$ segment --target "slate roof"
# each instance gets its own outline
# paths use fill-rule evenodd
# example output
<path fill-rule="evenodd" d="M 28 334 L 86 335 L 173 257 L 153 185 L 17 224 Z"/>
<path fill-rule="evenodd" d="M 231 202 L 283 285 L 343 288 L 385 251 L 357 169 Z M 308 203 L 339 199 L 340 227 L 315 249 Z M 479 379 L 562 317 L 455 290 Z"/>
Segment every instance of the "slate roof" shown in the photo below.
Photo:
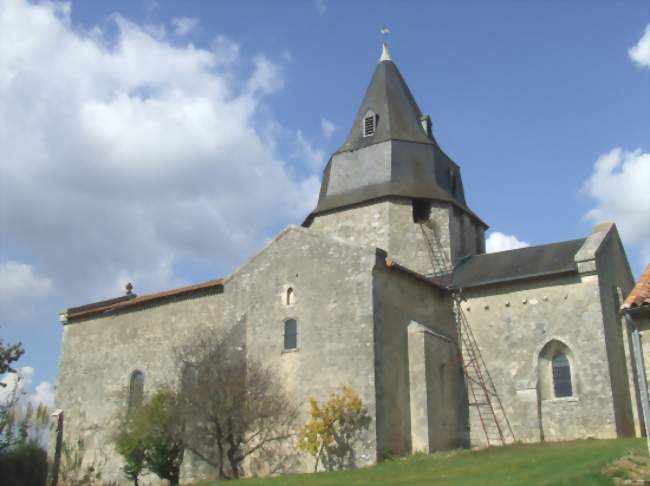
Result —
<path fill-rule="evenodd" d="M 635 286 L 625 300 L 622 306 L 622 309 L 634 309 L 644 307 L 650 308 L 650 264 L 648 264 Z"/>
<path fill-rule="evenodd" d="M 358 111 L 346 141 L 337 152 L 351 151 L 390 140 L 410 141 L 433 145 L 434 141 L 423 130 L 421 120 L 422 114 L 414 98 L 393 60 L 382 60 L 377 66 Z M 370 109 L 378 116 L 377 128 L 374 135 L 370 137 L 363 137 L 362 126 L 363 118 Z"/>
<path fill-rule="evenodd" d="M 316 215 L 391 197 L 449 202 L 476 219 L 483 227 L 488 227 L 475 213 L 470 210 L 465 199 L 460 167 L 442 150 L 432 134 L 422 127 L 423 115 L 406 83 L 396 65 L 384 51 L 361 103 L 346 141 L 329 160 L 324 172 L 317 206 L 304 221 L 303 226 L 309 226 Z M 375 135 L 363 137 L 363 119 L 370 110 L 378 117 Z M 368 168 L 373 164 L 387 172 L 376 179 L 366 178 L 360 167 Z M 358 180 L 358 184 L 344 184 L 345 188 L 339 189 L 341 174 L 346 174 L 354 180 Z M 381 144 L 387 145 L 375 153 L 358 150 Z"/>
<path fill-rule="evenodd" d="M 528 247 L 506 251 L 471 256 L 453 270 L 451 288 L 465 288 L 493 284 L 515 280 L 578 271 L 573 257 L 587 239 L 583 238 L 568 241 Z"/>
<path fill-rule="evenodd" d="M 134 294 L 125 296 L 119 298 L 101 301 L 78 307 L 69 308 L 65 311 L 64 316 L 67 321 L 120 311 L 122 310 L 153 303 L 160 303 L 175 297 L 186 296 L 197 293 L 212 290 L 216 290 L 223 286 L 224 279 L 215 279 L 204 282 L 179 288 L 138 296 Z"/>

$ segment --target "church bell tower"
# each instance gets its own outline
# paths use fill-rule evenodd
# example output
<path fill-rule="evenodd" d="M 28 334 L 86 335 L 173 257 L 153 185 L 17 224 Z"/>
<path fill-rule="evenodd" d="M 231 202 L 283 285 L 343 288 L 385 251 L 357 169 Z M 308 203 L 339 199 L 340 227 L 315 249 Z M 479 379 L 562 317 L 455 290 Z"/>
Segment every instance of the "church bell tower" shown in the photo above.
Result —
<path fill-rule="evenodd" d="M 331 157 L 324 171 L 318 204 L 302 225 L 321 231 L 348 242 L 382 248 L 392 259 L 417 272 L 428 275 L 438 275 L 448 272 L 467 255 L 484 253 L 486 224 L 467 207 L 459 166 L 444 153 L 433 136 L 430 118 L 422 114 L 384 43 L 381 56 L 346 141 Z"/>

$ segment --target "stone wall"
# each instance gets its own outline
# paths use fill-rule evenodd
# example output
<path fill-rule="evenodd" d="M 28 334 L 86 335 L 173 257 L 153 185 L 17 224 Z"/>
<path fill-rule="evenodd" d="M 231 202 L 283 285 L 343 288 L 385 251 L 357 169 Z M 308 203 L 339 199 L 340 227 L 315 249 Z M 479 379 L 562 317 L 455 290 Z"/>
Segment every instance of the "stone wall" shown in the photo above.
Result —
<path fill-rule="evenodd" d="M 589 437 L 609 438 L 617 436 L 617 426 L 615 417 L 598 279 L 596 275 L 580 277 L 577 273 L 564 276 L 550 277 L 519 281 L 465 290 L 461 307 L 472 328 L 489 371 L 494 381 L 517 440 L 528 442 L 543 440 L 565 440 Z M 544 399 L 538 392 L 540 351 L 551 341 L 563 343 L 570 351 L 573 397 Z M 485 439 L 473 407 L 471 407 L 471 440 L 473 445 L 484 445 Z"/>
<path fill-rule="evenodd" d="M 127 392 L 131 373 L 137 369 L 144 374 L 144 393 L 149 393 L 164 385 L 176 386 L 181 375 L 173 358 L 174 349 L 190 341 L 195 334 L 207 326 L 223 326 L 224 294 L 214 294 L 185 299 L 180 299 L 138 310 L 71 323 L 64 326 L 55 406 L 65 411 L 64 440 L 73 445 L 79 438 L 84 440 L 86 448 L 85 465 L 94 462 L 101 467 L 103 479 L 108 481 L 123 479 L 121 460 L 114 450 L 113 439 L 117 416 L 123 413 L 127 406 Z M 141 484 L 146 484 L 153 478 L 149 477 Z"/>
<path fill-rule="evenodd" d="M 387 251 L 390 245 L 389 240 L 390 228 L 389 221 L 390 201 L 386 200 L 348 208 L 344 211 L 340 211 L 323 214 L 315 217 L 309 228 L 320 232 L 334 239 L 357 245 L 383 249 Z"/>
<path fill-rule="evenodd" d="M 268 247 L 234 273 L 225 283 L 227 320 L 245 317 L 247 322 L 247 352 L 277 372 L 278 376 L 303 412 L 301 422 L 307 419 L 310 396 L 322 402 L 346 385 L 355 390 L 368 408 L 372 421 L 357 451 L 356 466 L 365 466 L 377 462 L 376 437 L 372 297 L 372 270 L 378 257 L 374 249 L 336 242 L 313 231 L 293 226 L 280 234 Z M 283 352 L 283 327 L 285 319 L 295 319 L 298 324 L 297 351 Z M 287 464 L 287 469 L 307 472 L 313 469 L 312 459 L 295 456 Z M 293 291 L 293 303 L 286 306 L 286 292 L 290 286 Z M 264 464 L 257 464 L 251 472 L 264 472 Z"/>
<path fill-rule="evenodd" d="M 629 344 L 627 324 L 620 312 L 620 307 L 623 303 L 620 296 L 627 296 L 635 284 L 617 230 L 613 226 L 605 231 L 606 236 L 595 255 L 595 261 L 599 284 L 608 360 L 612 388 L 618 435 L 627 437 L 635 435 L 635 428 L 639 430 L 639 420 L 636 397 L 637 392 L 632 379 L 634 362 Z"/>
<path fill-rule="evenodd" d="M 356 466 L 366 466 L 377 461 L 376 440 L 372 270 L 378 257 L 383 265 L 385 254 L 378 255 L 374 249 L 337 242 L 307 229 L 292 226 L 279 234 L 269 245 L 226 280 L 223 293 L 167 302 L 143 309 L 66 324 L 64 331 L 56 404 L 66 412 L 65 438 L 69 442 L 83 437 L 87 447 L 87 463 L 97 457 L 105 480 L 123 480 L 121 460 L 114 450 L 112 438 L 116 416 L 126 411 L 126 390 L 133 370 L 143 371 L 145 378 L 145 395 L 165 385 L 178 387 L 180 371 L 173 357 L 173 350 L 185 345 L 207 328 L 223 328 L 245 322 L 246 356 L 256 359 L 275 372 L 302 413 L 298 427 L 307 419 L 310 396 L 323 401 L 343 386 L 349 386 L 359 393 L 372 418 L 370 426 L 357 447 Z M 311 459 L 296 453 L 294 444 L 287 444 L 289 454 L 279 471 L 312 471 Z M 283 348 L 283 322 L 290 318 L 298 321 L 298 345 L 296 350 L 286 352 Z M 210 468 L 188 453 L 183 468 L 184 480 L 200 479 Z M 268 464 L 252 460 L 246 465 L 250 473 L 268 474 Z M 140 484 L 157 483 L 150 475 Z M 293 292 L 289 306 L 286 299 L 289 286 Z"/>
<path fill-rule="evenodd" d="M 484 230 L 473 218 L 448 203 L 432 202 L 429 219 L 421 224 L 414 223 L 412 200 L 405 198 L 390 198 L 315 216 L 310 227 L 341 240 L 355 244 L 380 248 L 386 251 L 390 257 L 417 272 L 424 274 L 448 270 L 464 256 L 484 252 Z"/>
<path fill-rule="evenodd" d="M 449 293 L 402 271 L 378 266 L 374 273 L 375 286 L 374 295 L 375 321 L 377 422 L 377 438 L 380 454 L 406 455 L 415 450 L 432 450 L 457 447 L 464 443 L 467 435 L 466 408 L 463 379 L 458 357 L 455 326 Z M 413 337 L 413 324 L 417 328 Z"/>

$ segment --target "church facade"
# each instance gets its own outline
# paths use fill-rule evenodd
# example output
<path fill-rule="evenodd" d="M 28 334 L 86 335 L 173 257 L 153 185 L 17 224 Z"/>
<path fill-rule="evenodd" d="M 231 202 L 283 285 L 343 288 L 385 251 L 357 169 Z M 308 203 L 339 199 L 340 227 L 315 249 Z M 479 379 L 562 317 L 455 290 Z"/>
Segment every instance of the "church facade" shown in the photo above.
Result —
<path fill-rule="evenodd" d="M 137 379 L 147 393 L 163 386 L 179 386 L 181 374 L 172 358 L 173 350 L 204 330 L 241 326 L 244 351 L 274 371 L 307 414 L 309 396 L 323 400 L 345 385 L 357 391 L 373 418 L 358 447 L 357 466 L 375 464 L 381 456 L 501 443 L 634 436 L 642 430 L 629 330 L 617 311 L 635 283 L 614 224 L 600 224 L 585 238 L 485 255 L 485 224 L 466 202 L 459 166 L 441 150 L 432 132 L 430 118 L 424 115 L 385 48 L 345 142 L 325 167 L 318 205 L 300 226 L 289 225 L 262 250 L 227 277 L 156 294 L 127 296 L 67 309 L 60 315 L 64 326 L 56 405 L 65 412 L 65 440 L 83 439 L 89 455 L 101 458 L 105 480 L 123 480 L 108 424 L 127 405 L 121 392 Z M 186 479 L 199 478 L 202 465 L 189 456 L 183 470 Z M 310 464 L 298 455 L 286 464 L 286 471 L 309 471 Z"/>

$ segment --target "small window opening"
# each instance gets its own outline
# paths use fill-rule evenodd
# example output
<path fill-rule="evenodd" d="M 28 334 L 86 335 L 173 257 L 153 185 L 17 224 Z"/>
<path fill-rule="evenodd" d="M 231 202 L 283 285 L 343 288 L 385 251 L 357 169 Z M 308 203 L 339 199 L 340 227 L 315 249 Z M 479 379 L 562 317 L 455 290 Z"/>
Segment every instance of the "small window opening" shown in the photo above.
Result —
<path fill-rule="evenodd" d="M 569 361 L 564 353 L 560 351 L 561 352 L 556 353 L 552 360 L 552 366 L 553 382 L 555 397 L 568 397 L 572 396 L 571 370 Z"/>
<path fill-rule="evenodd" d="M 129 388 L 128 413 L 132 412 L 136 408 L 141 405 L 143 398 L 144 380 L 144 376 L 142 372 L 136 369 L 131 375 L 129 383 Z"/>
<path fill-rule="evenodd" d="M 289 319 L 284 322 L 284 351 L 297 349 L 297 321 L 294 319 Z"/>
<path fill-rule="evenodd" d="M 198 369 L 192 364 L 186 363 L 183 369 L 181 380 L 181 387 L 184 394 L 192 393 L 196 389 L 198 382 Z"/>
<path fill-rule="evenodd" d="M 285 305 L 290 306 L 288 305 L 293 305 L 294 301 L 294 291 L 292 287 L 289 287 L 286 292 L 286 294 Z"/>
<path fill-rule="evenodd" d="M 363 136 L 368 137 L 373 136 L 376 130 L 377 118 L 374 113 L 371 112 L 365 116 L 363 120 Z"/>
<path fill-rule="evenodd" d="M 457 195 L 457 174 L 455 170 L 454 169 L 450 169 L 449 173 L 450 177 L 450 184 L 452 195 L 455 196 Z"/>
<path fill-rule="evenodd" d="M 413 221 L 416 223 L 422 223 L 428 221 L 430 217 L 431 209 L 431 203 L 427 200 L 415 199 L 412 201 L 413 217 Z"/>

